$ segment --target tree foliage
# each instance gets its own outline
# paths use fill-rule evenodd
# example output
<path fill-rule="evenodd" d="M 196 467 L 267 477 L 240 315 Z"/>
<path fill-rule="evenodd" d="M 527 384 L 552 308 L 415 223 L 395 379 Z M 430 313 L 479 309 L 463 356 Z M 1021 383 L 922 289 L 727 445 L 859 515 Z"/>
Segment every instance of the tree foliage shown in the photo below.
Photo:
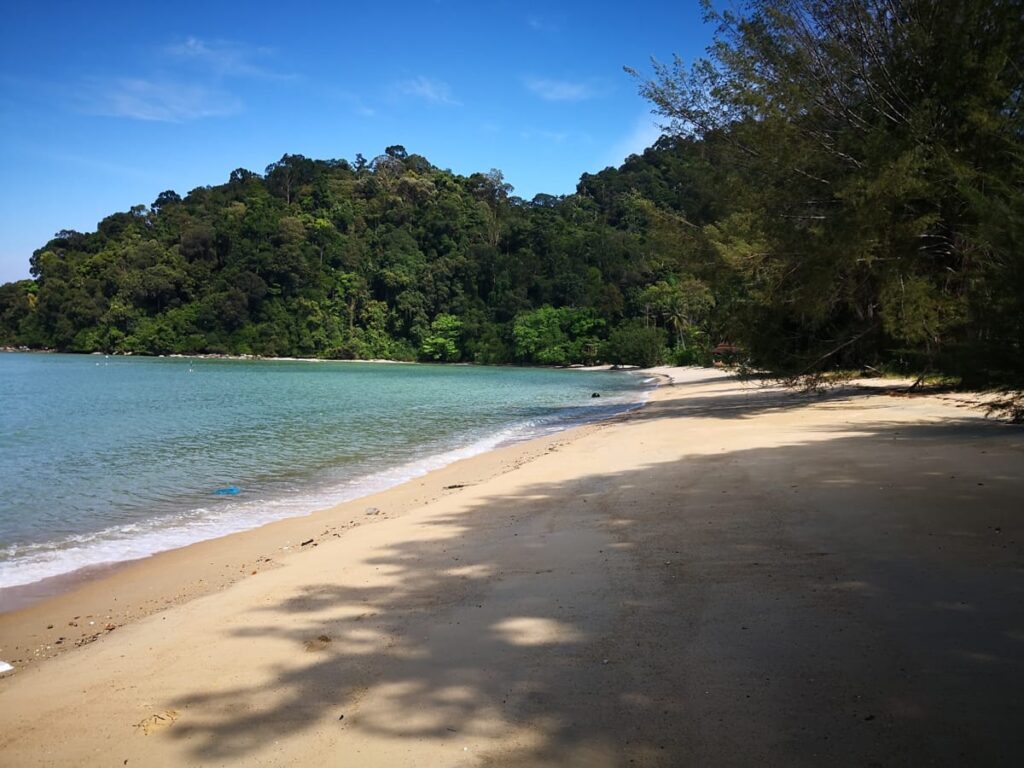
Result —
<path fill-rule="evenodd" d="M 436 361 L 453 362 L 459 360 L 459 351 L 457 342 L 462 328 L 462 322 L 456 317 L 446 313 L 441 313 L 432 322 L 430 328 L 421 345 L 421 353 L 424 358 Z"/>
<path fill-rule="evenodd" d="M 598 357 L 599 333 L 605 324 L 592 310 L 569 307 L 554 308 L 548 305 L 536 310 L 521 313 L 516 317 L 513 327 L 514 348 L 517 358 L 523 362 L 560 365 L 578 362 L 594 362 Z"/>
<path fill-rule="evenodd" d="M 160 194 L 153 204 L 110 215 L 92 232 L 61 231 L 30 257 L 32 279 L 0 287 L 0 344 L 154 354 L 201 352 L 551 364 L 594 362 L 708 361 L 716 347 L 759 367 L 789 375 L 856 367 L 946 372 L 971 382 L 1024 386 L 1024 75 L 1024 14 L 1021 0 L 750 0 L 727 12 L 704 6 L 718 33 L 706 59 L 658 64 L 640 87 L 668 123 L 664 137 L 620 166 L 581 176 L 575 195 L 518 198 L 499 170 L 456 176 L 396 143 L 371 160 L 317 160 L 287 154 L 260 174 L 237 168 L 223 185 Z"/>
<path fill-rule="evenodd" d="M 638 302 L 649 283 L 687 279 L 689 260 L 705 258 L 693 244 L 675 239 L 659 218 L 675 214 L 646 200 L 631 180 L 618 185 L 614 168 L 601 172 L 601 183 L 617 188 L 603 203 L 585 191 L 566 197 L 541 196 L 530 202 L 517 198 L 499 170 L 459 177 L 394 144 L 371 161 L 322 161 L 287 154 L 260 174 L 237 168 L 224 185 L 196 188 L 184 196 L 165 190 L 152 204 L 106 217 L 93 233 L 61 232 L 31 257 L 34 279 L 0 287 L 0 343 L 49 347 L 69 351 L 133 352 L 138 354 L 213 353 L 563 364 L 598 361 L 608 328 L 643 310 Z M 631 163 L 635 173 L 649 175 L 655 188 L 667 186 L 668 156 L 692 152 L 690 145 L 668 143 Z M 625 209 L 637 209 L 628 223 L 619 219 Z"/>
<path fill-rule="evenodd" d="M 624 322 L 612 331 L 605 345 L 605 358 L 610 362 L 617 365 L 634 365 L 648 368 L 663 362 L 666 335 L 663 329 L 647 325 L 641 320 L 637 318 Z"/>
<path fill-rule="evenodd" d="M 732 326 L 756 362 L 778 370 L 810 372 L 834 365 L 878 364 L 896 359 L 973 378 L 1019 378 L 1024 370 L 1021 354 L 1021 216 L 1024 211 L 1024 163 L 1021 100 L 1024 77 L 1024 14 L 1019 0 L 956 0 L 944 3 L 878 0 L 753 0 L 736 11 L 705 10 L 719 32 L 706 59 L 655 66 L 654 78 L 643 82 L 642 91 L 671 122 L 673 131 L 700 142 L 719 169 L 719 187 L 733 193 L 705 232 L 718 254 L 741 278 L 747 293 Z"/>

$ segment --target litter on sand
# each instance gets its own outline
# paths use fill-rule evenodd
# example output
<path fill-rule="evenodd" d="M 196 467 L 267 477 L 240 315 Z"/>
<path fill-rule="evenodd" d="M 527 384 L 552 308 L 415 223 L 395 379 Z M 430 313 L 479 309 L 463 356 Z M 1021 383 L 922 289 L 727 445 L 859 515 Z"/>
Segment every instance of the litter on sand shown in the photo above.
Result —
<path fill-rule="evenodd" d="M 14 667 L 8 663 L 0 660 L 0 674 L 15 670 Z"/>

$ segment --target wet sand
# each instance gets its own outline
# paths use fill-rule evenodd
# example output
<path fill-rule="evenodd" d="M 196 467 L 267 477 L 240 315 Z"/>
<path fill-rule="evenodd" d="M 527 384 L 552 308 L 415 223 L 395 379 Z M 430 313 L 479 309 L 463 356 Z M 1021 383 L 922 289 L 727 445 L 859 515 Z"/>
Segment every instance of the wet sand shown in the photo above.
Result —
<path fill-rule="evenodd" d="M 953 399 L 894 397 L 883 385 L 807 395 L 746 384 L 716 372 L 674 371 L 678 384 L 658 390 L 649 406 L 633 414 L 474 457 L 368 499 L 128 564 L 52 599 L 0 616 L 0 655 L 17 669 L 0 679 L 0 765 L 487 765 L 520 766 L 719 765 L 1018 765 L 1024 754 L 1024 429 L 990 421 Z"/>

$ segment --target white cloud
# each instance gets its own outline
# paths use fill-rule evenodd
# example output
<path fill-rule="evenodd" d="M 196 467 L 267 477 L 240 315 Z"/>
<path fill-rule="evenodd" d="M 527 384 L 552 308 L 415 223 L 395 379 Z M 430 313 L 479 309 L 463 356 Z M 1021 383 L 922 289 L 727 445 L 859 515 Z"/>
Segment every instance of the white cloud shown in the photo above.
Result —
<path fill-rule="evenodd" d="M 120 78 L 111 80 L 90 80 L 76 93 L 83 111 L 93 114 L 116 117 L 122 117 L 145 121 L 170 122 L 183 122 L 202 118 L 226 116 L 237 113 L 241 108 L 241 102 L 228 94 L 202 85 L 172 81 L 157 81 L 138 78 Z"/>
<path fill-rule="evenodd" d="M 552 20 L 548 18 L 534 14 L 527 17 L 526 24 L 532 29 L 538 32 L 547 33 L 559 32 L 559 25 Z"/>
<path fill-rule="evenodd" d="M 226 81 L 237 79 L 290 80 L 295 76 L 279 73 L 265 66 L 261 60 L 273 56 L 273 50 L 225 40 L 205 40 L 190 35 L 184 41 L 165 46 L 157 51 L 163 58 L 159 76 L 150 76 L 86 79 L 75 91 L 74 100 L 81 111 L 91 114 L 147 121 L 176 123 L 235 114 L 242 109 L 241 99 L 226 90 Z"/>
<path fill-rule="evenodd" d="M 306 83 L 305 87 L 314 98 L 324 101 L 338 102 L 345 105 L 355 115 L 366 118 L 374 117 L 378 114 L 377 109 L 369 104 L 359 95 L 352 91 L 329 84 L 317 83 Z"/>
<path fill-rule="evenodd" d="M 605 166 L 618 166 L 628 157 L 633 154 L 642 154 L 645 149 L 653 145 L 662 133 L 660 128 L 650 115 L 645 114 L 636 120 L 630 131 L 626 134 L 610 148 L 604 161 Z"/>
<path fill-rule="evenodd" d="M 190 36 L 180 43 L 169 45 L 164 48 L 165 53 L 182 62 L 190 63 L 204 67 L 217 76 L 280 80 L 293 79 L 294 76 L 276 72 L 257 62 L 272 55 L 272 49 L 252 46 L 236 42 L 224 40 L 205 41 L 199 38 Z"/>
<path fill-rule="evenodd" d="M 528 78 L 525 82 L 526 88 L 545 101 L 563 101 L 576 102 L 595 98 L 604 94 L 592 82 L 574 81 L 543 78 Z"/>
<path fill-rule="evenodd" d="M 420 75 L 414 78 L 402 81 L 397 84 L 397 89 L 401 94 L 418 98 L 434 104 L 447 105 L 459 105 L 460 103 L 453 97 L 450 86 L 445 82 Z"/>

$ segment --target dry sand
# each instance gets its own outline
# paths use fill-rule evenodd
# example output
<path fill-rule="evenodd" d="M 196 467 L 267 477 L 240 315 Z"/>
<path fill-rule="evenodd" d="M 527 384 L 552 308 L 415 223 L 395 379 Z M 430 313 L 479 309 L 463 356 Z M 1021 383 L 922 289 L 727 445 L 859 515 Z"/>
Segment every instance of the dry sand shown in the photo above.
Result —
<path fill-rule="evenodd" d="M 369 499 L 128 564 L 57 597 L 0 616 L 0 658 L 16 661 L 16 671 L 0 679 L 0 765 L 7 766 L 285 766 L 956 765 L 1018 765 L 1024 757 L 1024 433 L 948 399 L 895 397 L 882 386 L 800 394 L 738 382 L 718 372 L 673 371 L 677 384 L 659 389 L 650 405 L 635 414 L 475 457 Z"/>

